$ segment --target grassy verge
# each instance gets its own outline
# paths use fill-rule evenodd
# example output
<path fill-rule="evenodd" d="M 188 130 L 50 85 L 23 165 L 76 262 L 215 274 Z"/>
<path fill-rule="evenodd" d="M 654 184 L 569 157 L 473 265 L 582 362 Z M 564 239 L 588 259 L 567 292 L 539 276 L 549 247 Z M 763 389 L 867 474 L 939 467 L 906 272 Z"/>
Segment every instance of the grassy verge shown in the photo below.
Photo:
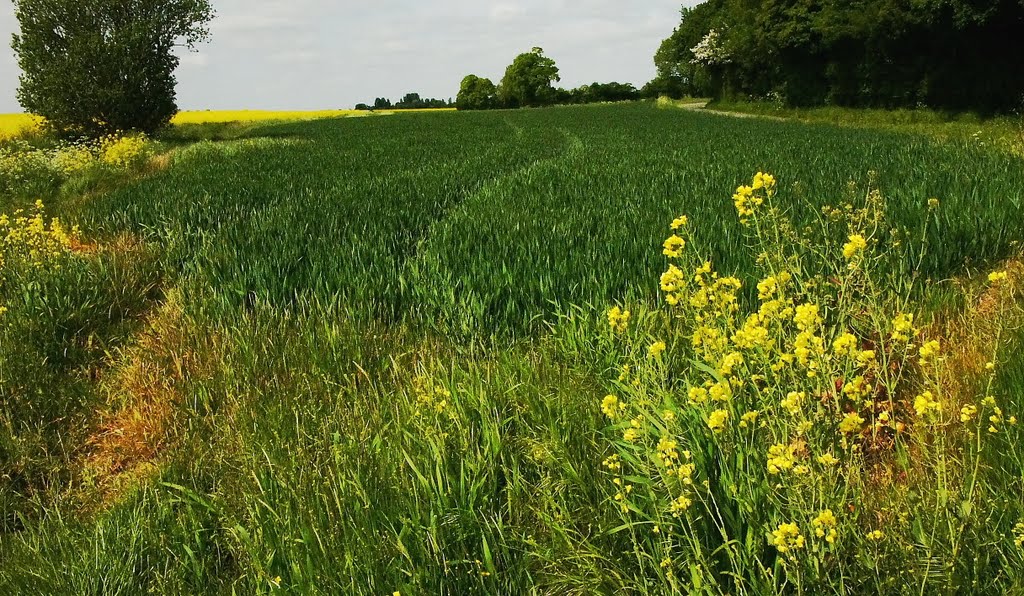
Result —
<path fill-rule="evenodd" d="M 707 105 L 706 109 L 739 114 L 774 117 L 810 123 L 823 123 L 846 127 L 865 128 L 888 131 L 926 135 L 941 140 L 992 146 L 1024 156 L 1024 118 L 1019 116 L 983 117 L 968 113 L 953 114 L 925 109 L 910 110 L 906 109 L 892 110 L 831 107 L 805 108 L 785 108 L 775 104 L 764 102 L 715 101 Z"/>

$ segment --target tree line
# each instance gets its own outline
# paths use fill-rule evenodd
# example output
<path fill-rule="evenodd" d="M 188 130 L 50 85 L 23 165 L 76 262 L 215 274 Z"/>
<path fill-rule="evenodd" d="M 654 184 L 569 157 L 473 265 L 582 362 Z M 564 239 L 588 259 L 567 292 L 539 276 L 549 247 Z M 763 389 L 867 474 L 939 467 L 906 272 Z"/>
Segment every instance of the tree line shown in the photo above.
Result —
<path fill-rule="evenodd" d="M 1024 0 L 709 0 L 692 8 L 682 8 L 680 23 L 654 56 L 659 76 L 649 86 L 671 96 L 689 95 L 722 98 L 772 98 L 792 106 L 830 105 L 890 108 L 925 106 L 945 110 L 975 110 L 983 113 L 1010 111 L 1021 107 L 1024 94 Z"/>
<path fill-rule="evenodd" d="M 383 110 L 424 109 L 447 108 L 454 106 L 454 103 L 450 97 L 449 100 L 429 98 L 423 98 L 417 93 L 408 93 L 399 102 L 393 102 L 387 98 L 381 97 L 375 99 L 373 104 L 360 103 L 355 106 L 356 110 L 364 111 Z"/>
<path fill-rule="evenodd" d="M 489 79 L 472 74 L 465 77 L 462 81 L 456 101 L 457 108 L 461 110 L 481 110 L 505 108 L 541 107 L 555 105 L 627 101 L 640 99 L 645 94 L 628 83 L 594 83 L 569 90 L 555 87 L 555 83 L 561 81 L 560 72 L 554 60 L 544 55 L 543 48 L 535 47 L 531 51 L 518 55 L 506 70 L 503 79 L 497 85 Z"/>

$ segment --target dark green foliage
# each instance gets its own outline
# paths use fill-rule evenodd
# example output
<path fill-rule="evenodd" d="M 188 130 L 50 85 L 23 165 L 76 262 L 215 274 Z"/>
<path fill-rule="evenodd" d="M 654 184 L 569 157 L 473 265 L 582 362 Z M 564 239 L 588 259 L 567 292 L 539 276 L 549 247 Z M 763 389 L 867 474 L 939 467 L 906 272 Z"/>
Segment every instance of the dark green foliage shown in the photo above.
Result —
<path fill-rule="evenodd" d="M 13 37 L 13 45 L 22 72 L 18 94 L 19 101 L 26 110 L 44 117 L 49 125 L 61 135 L 97 136 L 118 131 L 136 130 L 151 133 L 166 125 L 177 110 L 174 72 L 180 62 L 173 49 L 181 42 L 190 48 L 208 36 L 207 25 L 214 15 L 209 0 L 15 0 L 15 10 L 21 32 Z"/>
<path fill-rule="evenodd" d="M 482 110 L 496 108 L 499 104 L 497 93 L 497 88 L 490 79 L 479 77 L 475 75 L 468 75 L 462 80 L 456 102 L 457 108 L 461 110 Z"/>
<path fill-rule="evenodd" d="M 527 53 L 520 54 L 506 70 L 498 92 L 503 105 L 510 108 L 531 107 L 539 107 L 555 103 L 557 96 L 553 83 L 560 81 L 559 70 L 553 59 L 546 57 L 542 48 L 536 47 Z"/>
<path fill-rule="evenodd" d="M 912 107 L 922 105 L 949 110 L 1008 111 L 1020 108 L 1024 93 L 1024 70 L 1020 66 L 1024 43 L 1018 32 L 1024 24 L 1024 4 L 1016 0 L 973 2 L 966 0 L 933 0 L 911 3 L 900 0 L 710 0 L 691 9 L 683 9 L 682 22 L 656 53 L 657 84 L 671 95 L 681 93 L 719 97 L 776 96 L 789 105 L 804 106 L 824 104 L 881 107 Z M 712 29 L 720 32 L 726 61 L 710 64 L 692 51 Z"/>

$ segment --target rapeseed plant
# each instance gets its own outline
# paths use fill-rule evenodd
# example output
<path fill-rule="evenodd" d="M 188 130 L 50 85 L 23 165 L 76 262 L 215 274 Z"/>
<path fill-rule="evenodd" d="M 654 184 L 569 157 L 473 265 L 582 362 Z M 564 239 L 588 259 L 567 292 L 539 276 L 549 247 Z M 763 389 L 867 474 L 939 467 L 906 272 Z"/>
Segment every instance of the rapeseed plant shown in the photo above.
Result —
<path fill-rule="evenodd" d="M 915 314 L 907 311 L 906 285 L 890 286 L 873 268 L 889 255 L 875 237 L 884 224 L 884 201 L 876 190 L 869 192 L 864 209 L 850 205 L 829 211 L 831 219 L 847 223 L 844 239 L 821 249 L 809 237 L 779 235 L 790 227 L 774 204 L 778 180 L 763 172 L 733 194 L 733 204 L 757 254 L 760 271 L 753 281 L 722 275 L 697 253 L 686 216 L 675 219 L 662 252 L 669 262 L 659 284 L 664 297 L 660 317 L 640 316 L 634 329 L 619 327 L 620 306 L 609 313 L 609 323 L 619 336 L 624 369 L 637 371 L 631 383 L 620 376 L 615 393 L 601 402 L 601 409 L 620 437 L 605 465 L 617 483 L 615 504 L 627 528 L 653 524 L 660 529 L 655 540 L 634 531 L 635 548 L 656 562 L 671 550 L 673 565 L 645 567 L 671 590 L 678 589 L 671 567 L 691 567 L 698 576 L 718 576 L 720 592 L 755 592 L 838 588 L 837 578 L 849 577 L 887 587 L 880 574 L 883 539 L 910 549 L 922 539 L 901 529 L 915 527 L 946 528 L 929 541 L 930 552 L 955 556 L 964 530 L 941 505 L 926 513 L 909 500 L 887 500 L 872 491 L 880 472 L 916 482 L 924 502 L 949 503 L 954 497 L 971 504 L 981 498 L 977 489 L 956 487 L 948 471 L 951 450 L 964 449 L 977 469 L 977 449 L 947 430 L 955 418 L 947 415 L 952 403 L 944 384 L 946 360 L 940 339 L 924 339 Z M 962 425 L 984 416 L 991 436 L 1012 423 L 993 398 L 957 411 Z M 642 340 L 654 320 L 661 338 L 643 350 L 649 358 L 640 358 L 631 343 Z M 894 512 L 907 522 L 879 529 L 877 523 Z M 825 261 L 825 274 L 809 275 L 811 258 Z M 756 302 L 748 304 L 742 293 L 749 284 L 756 288 Z M 923 466 L 908 463 L 910 452 L 925 454 Z M 875 552 L 870 564 L 858 564 L 858 552 Z M 933 573 L 926 568 L 911 568 L 926 582 Z M 994 287 L 1007 279 L 996 273 L 989 278 Z M 620 478 L 629 478 L 629 490 L 623 489 Z M 971 432 L 976 444 L 984 434 Z M 906 561 L 888 563 L 905 569 Z"/>

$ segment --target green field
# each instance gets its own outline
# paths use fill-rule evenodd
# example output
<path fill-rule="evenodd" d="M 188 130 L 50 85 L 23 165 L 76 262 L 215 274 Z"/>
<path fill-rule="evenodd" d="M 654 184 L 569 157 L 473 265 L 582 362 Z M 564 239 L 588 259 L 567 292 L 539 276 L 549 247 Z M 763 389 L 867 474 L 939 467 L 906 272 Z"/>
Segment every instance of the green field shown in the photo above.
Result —
<path fill-rule="evenodd" d="M 724 274 L 742 278 L 741 310 L 754 309 L 762 266 L 729 196 L 759 171 L 777 176 L 779 214 L 824 245 L 842 246 L 851 231 L 821 215 L 824 205 L 860 205 L 874 188 L 884 197 L 886 222 L 871 237 L 880 246 L 902 239 L 872 270 L 884 282 L 879 301 L 913 298 L 915 312 L 940 336 L 970 316 L 979 278 L 1018 256 L 1024 236 L 1024 164 L 1018 156 L 973 141 L 819 124 L 732 118 L 642 104 L 422 115 L 257 125 L 197 143 L 168 137 L 166 166 L 82 194 L 55 189 L 45 198 L 49 212 L 81 226 L 85 243 L 95 249 L 22 293 L 0 283 L 12 323 L 0 329 L 0 456 L 0 593 L 153 593 L 446 594 L 730 592 L 820 593 L 853 586 L 877 593 L 980 593 L 1024 588 L 1024 560 L 1012 534 L 1024 511 L 1020 431 L 1008 424 L 986 449 L 949 455 L 958 467 L 979 461 L 969 490 L 944 484 L 898 501 L 911 514 L 905 540 L 865 555 L 863 537 L 807 563 L 800 580 L 784 580 L 785 557 L 768 547 L 763 526 L 780 521 L 751 511 L 742 536 L 706 537 L 707 558 L 666 576 L 660 536 L 641 538 L 614 504 L 617 490 L 601 467 L 613 450 L 600 398 L 622 388 L 604 313 L 616 303 L 633 306 L 639 352 L 673 325 L 658 317 L 659 278 L 667 266 L 661 249 L 673 217 L 689 215 L 692 250 Z M 1021 411 L 1021 358 L 1015 355 L 983 390 L 999 395 L 1007 416 Z M 689 352 L 670 343 L 670 353 L 686 354 L 672 369 L 664 391 L 684 396 L 676 381 L 695 372 Z M 823 250 L 806 252 L 806 275 L 833 275 Z M 926 476 L 946 465 L 917 469 L 912 444 L 890 456 Z M 0 212 L 31 205 L 37 197 L 10 195 Z M 876 527 L 866 513 L 847 526 L 851 536 Z M 726 473 L 706 472 L 709 492 L 726 485 Z M 954 416 L 966 400 L 958 394 L 946 408 Z M 1014 355 L 1015 330 L 999 335 Z M 992 329 L 973 322 L 971 342 Z M 718 469 L 717 454 L 706 450 L 704 466 Z M 1018 315 L 1016 301 L 1003 312 L 1008 322 Z"/>

